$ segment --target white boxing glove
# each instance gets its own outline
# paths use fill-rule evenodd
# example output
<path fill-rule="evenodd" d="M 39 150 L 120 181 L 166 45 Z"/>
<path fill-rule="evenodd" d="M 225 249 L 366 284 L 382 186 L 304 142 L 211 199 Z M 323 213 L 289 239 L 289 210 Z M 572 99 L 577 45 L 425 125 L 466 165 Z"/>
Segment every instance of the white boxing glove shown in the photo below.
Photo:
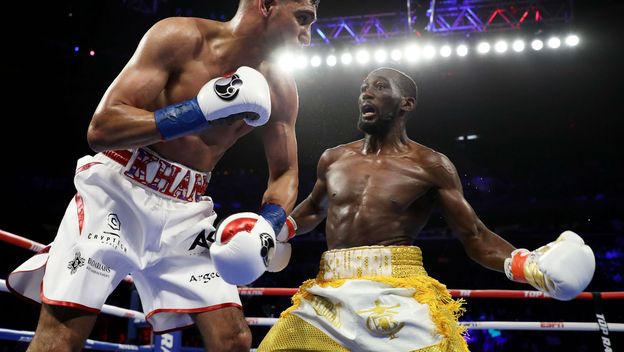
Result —
<path fill-rule="evenodd" d="M 297 227 L 295 220 L 290 216 L 288 216 L 280 231 L 275 238 L 277 239 L 275 252 L 267 268 L 267 271 L 272 272 L 278 272 L 283 270 L 288 265 L 292 251 L 291 243 L 286 242 L 295 236 Z"/>
<path fill-rule="evenodd" d="M 273 228 L 267 220 L 257 214 L 250 212 L 245 212 L 232 215 L 223 220 L 217 228 L 215 241 L 210 248 L 210 254 L 213 262 L 220 275 L 226 282 L 236 285 L 245 285 L 254 281 L 264 273 L 275 252 L 275 236 Z"/>
<path fill-rule="evenodd" d="M 574 298 L 584 290 L 592 279 L 595 268 L 595 259 L 592 249 L 586 245 L 581 237 L 572 231 L 565 231 L 554 241 L 531 252 L 526 249 L 517 249 L 512 252 L 510 258 L 505 259 L 505 273 L 511 281 L 530 283 L 528 284 L 558 300 L 570 300 Z"/>
<path fill-rule="evenodd" d="M 154 116 L 157 127 L 164 139 L 168 140 L 199 131 L 220 122 L 227 121 L 231 118 L 243 118 L 247 124 L 256 127 L 265 124 L 269 119 L 271 112 L 271 101 L 269 85 L 264 76 L 253 68 L 242 66 L 236 71 L 229 75 L 212 79 L 201 88 L 197 96 L 191 99 L 170 105 L 154 112 Z"/>

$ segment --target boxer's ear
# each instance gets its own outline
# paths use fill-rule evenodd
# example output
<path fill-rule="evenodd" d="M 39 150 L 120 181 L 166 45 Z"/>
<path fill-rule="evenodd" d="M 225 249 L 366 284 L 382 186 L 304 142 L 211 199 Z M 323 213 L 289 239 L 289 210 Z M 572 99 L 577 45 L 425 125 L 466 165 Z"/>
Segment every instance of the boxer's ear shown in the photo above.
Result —
<path fill-rule="evenodd" d="M 268 17 L 272 9 L 276 2 L 276 0 L 258 0 L 259 5 L 261 12 L 264 17 Z"/>
<path fill-rule="evenodd" d="M 416 106 L 416 99 L 412 97 L 403 97 L 401 103 L 401 109 L 408 112 L 414 110 L 414 109 Z"/>

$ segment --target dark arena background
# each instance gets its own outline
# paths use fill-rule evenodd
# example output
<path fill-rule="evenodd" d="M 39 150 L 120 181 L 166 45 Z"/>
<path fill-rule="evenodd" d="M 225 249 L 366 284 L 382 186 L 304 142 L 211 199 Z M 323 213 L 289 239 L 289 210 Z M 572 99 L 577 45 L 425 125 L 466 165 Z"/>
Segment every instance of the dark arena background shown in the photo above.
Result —
<path fill-rule="evenodd" d="M 622 29 L 623 5 L 617 1 L 490 1 L 321 0 L 311 44 L 300 52 L 275 52 L 275 61 L 296 77 L 301 105 L 296 128 L 299 157 L 299 201 L 308 195 L 315 181 L 317 160 L 325 149 L 363 137 L 357 129 L 359 86 L 368 72 L 378 66 L 394 67 L 412 76 L 419 87 L 418 107 L 406 126 L 410 138 L 447 155 L 459 170 L 466 198 L 486 225 L 516 246 L 534 249 L 555 239 L 565 229 L 580 233 L 596 254 L 596 272 L 586 292 L 624 291 L 624 201 L 623 162 L 624 107 Z M 89 0 L 13 4 L 4 17 L 15 16 L 19 24 L 5 30 L 4 56 L 5 110 L 2 129 L 1 200 L 0 229 L 45 244 L 52 241 L 68 202 L 75 193 L 72 179 L 77 158 L 92 153 L 86 142 L 86 129 L 101 96 L 132 54 L 143 33 L 158 20 L 170 16 L 194 16 L 226 21 L 234 14 L 238 1 L 128 0 Z M 571 331 L 557 328 L 559 322 L 597 323 L 596 314 L 602 312 L 609 323 L 624 324 L 624 301 L 617 299 L 557 301 L 551 299 L 466 297 L 467 311 L 461 320 L 473 322 L 540 322 L 535 329 L 471 328 L 468 340 L 471 351 L 624 351 L 623 331 Z M 504 274 L 489 271 L 469 259 L 439 213 L 435 213 L 415 243 L 423 249 L 426 271 L 452 289 L 478 290 L 533 290 L 530 286 L 510 282 Z M 267 171 L 258 135 L 253 131 L 233 146 L 215 168 L 207 193 L 213 198 L 220 219 L 237 212 L 257 210 L 266 184 Z M 326 249 L 322 224 L 314 232 L 293 239 L 293 259 L 281 273 L 267 273 L 250 286 L 294 288 L 317 273 L 320 254 Z M 0 293 L 1 351 L 25 351 L 29 334 L 19 340 L 4 330 L 35 331 L 40 306 L 25 302 L 8 293 Z M 140 321 L 101 313 L 90 339 L 130 345 L 155 344 L 149 327 Z M 290 305 L 289 296 L 258 295 L 241 296 L 246 317 L 273 318 Z M 1 280 L 31 255 L 31 251 L 0 242 Z M 173 336 L 175 345 L 162 344 L 157 350 L 200 351 L 201 339 L 194 328 Z M 122 282 L 106 304 L 142 311 L 132 284 Z M 253 347 L 257 347 L 270 326 L 252 325 Z"/>

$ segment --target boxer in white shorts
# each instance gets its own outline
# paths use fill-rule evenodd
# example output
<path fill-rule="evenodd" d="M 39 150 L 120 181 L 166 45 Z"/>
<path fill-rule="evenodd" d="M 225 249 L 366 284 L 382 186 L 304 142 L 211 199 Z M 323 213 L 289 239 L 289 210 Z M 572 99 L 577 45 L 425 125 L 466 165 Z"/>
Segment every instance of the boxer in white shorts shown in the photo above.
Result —
<path fill-rule="evenodd" d="M 261 250 L 256 251 L 260 261 L 268 266 L 272 253 L 269 247 L 297 198 L 298 172 L 295 127 L 298 109 L 298 97 L 294 79 L 268 60 L 277 47 L 309 45 L 311 25 L 315 20 L 318 0 L 241 0 L 232 21 L 220 22 L 195 18 L 174 17 L 157 22 L 143 37 L 135 53 L 104 94 L 91 120 L 87 134 L 88 145 L 96 152 L 134 150 L 158 154 L 162 159 L 153 165 L 169 164 L 177 175 L 192 169 L 194 176 L 209 173 L 228 149 L 241 137 L 258 127 L 269 170 L 267 188 L 254 221 L 270 227 L 254 235 Z M 249 351 L 251 336 L 233 287 L 222 283 L 212 264 L 219 255 L 206 255 L 207 243 L 198 235 L 213 222 L 212 202 L 200 199 L 205 183 L 190 193 L 174 183 L 198 180 L 174 180 L 171 174 L 158 174 L 159 167 L 146 167 L 145 184 L 119 175 L 119 168 L 101 154 L 90 161 L 81 160 L 76 178 L 79 197 L 73 201 L 50 251 L 41 297 L 43 301 L 40 317 L 29 351 L 81 350 L 95 323 L 97 311 L 110 291 L 128 272 L 132 272 L 152 323 L 156 330 L 178 328 L 194 322 L 200 331 L 206 349 L 210 351 Z M 28 288 L 11 279 L 15 290 Z M 79 204 L 83 204 L 83 222 L 80 226 Z M 150 185 L 156 175 L 162 178 L 159 185 Z M 36 297 L 37 293 L 23 292 Z"/>
<path fill-rule="evenodd" d="M 144 311 L 155 332 L 163 332 L 190 325 L 194 323 L 188 313 L 230 307 L 241 307 L 236 287 L 223 281 L 209 258 L 208 245 L 215 229 L 211 227 L 216 217 L 210 197 L 202 196 L 211 174 L 202 173 L 168 161 L 145 149 L 139 148 L 132 152 L 125 150 L 105 152 L 81 158 L 76 167 L 75 185 L 78 192 L 67 209 L 49 253 L 42 253 L 25 263 L 10 276 L 8 282 L 13 291 L 24 294 L 27 298 L 53 305 L 75 307 L 95 312 L 100 310 L 107 297 L 127 274 L 131 273 L 140 296 Z M 175 173 L 170 183 L 163 176 Z M 151 168 L 158 168 L 153 172 L 147 172 Z"/>

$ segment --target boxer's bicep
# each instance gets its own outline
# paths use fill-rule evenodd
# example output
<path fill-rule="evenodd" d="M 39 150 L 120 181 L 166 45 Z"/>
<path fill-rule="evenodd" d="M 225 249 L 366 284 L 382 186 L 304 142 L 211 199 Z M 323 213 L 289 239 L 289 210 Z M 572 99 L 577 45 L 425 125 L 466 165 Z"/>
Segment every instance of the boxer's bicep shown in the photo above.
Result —
<path fill-rule="evenodd" d="M 480 221 L 473 209 L 464 197 L 461 181 L 453 164 L 446 157 L 441 155 L 439 162 L 431 170 L 436 185 L 436 197 L 446 221 L 451 229 L 465 246 L 466 245 L 477 239 L 481 234 L 479 225 Z"/>
<path fill-rule="evenodd" d="M 191 59 L 193 50 L 199 45 L 196 30 L 188 21 L 177 19 L 167 19 L 157 23 L 143 36 L 134 54 L 110 86 L 104 96 L 100 105 L 104 107 L 121 104 L 146 109 L 152 105 L 166 86 L 171 73 L 179 71 L 185 63 Z"/>
<path fill-rule="evenodd" d="M 88 136 L 89 143 L 95 150 L 146 145 L 158 142 L 161 138 L 159 131 L 156 127 L 152 111 L 157 107 L 159 98 L 169 79 L 171 73 L 182 67 L 183 63 L 190 58 L 189 54 L 197 43 L 193 36 L 193 31 L 186 22 L 177 20 L 164 20 L 155 25 L 145 34 L 133 56 L 105 92 L 93 116 L 89 127 Z"/>
<path fill-rule="evenodd" d="M 468 256 L 485 267 L 495 270 L 502 271 L 504 260 L 514 248 L 505 240 L 487 228 L 479 218 L 474 210 L 464 197 L 461 182 L 453 165 L 447 159 L 445 165 L 438 174 L 439 186 L 437 193 L 437 198 L 447 223 L 454 233 L 462 243 Z"/>

